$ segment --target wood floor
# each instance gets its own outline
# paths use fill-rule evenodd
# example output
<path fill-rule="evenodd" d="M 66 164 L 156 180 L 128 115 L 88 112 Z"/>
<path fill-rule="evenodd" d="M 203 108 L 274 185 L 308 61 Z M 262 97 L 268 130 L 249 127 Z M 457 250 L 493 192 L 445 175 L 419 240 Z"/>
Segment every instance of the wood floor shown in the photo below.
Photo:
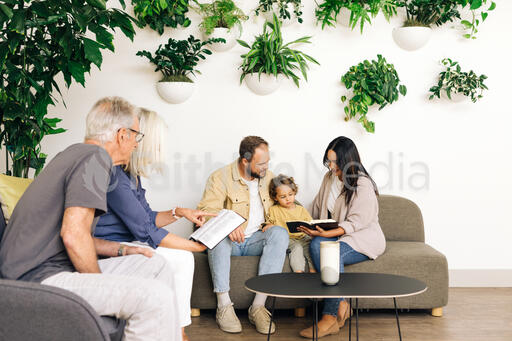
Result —
<path fill-rule="evenodd" d="M 512 341 L 512 288 L 450 288 L 449 303 L 444 309 L 444 317 L 431 317 L 427 311 L 400 311 L 400 324 L 404 341 L 468 341 L 472 340 L 483 341 Z M 215 311 L 202 310 L 200 317 L 192 318 L 192 325 L 186 328 L 187 333 L 192 341 L 223 341 L 240 340 L 249 341 L 256 340 L 260 341 L 266 340 L 266 336 L 257 333 L 254 328 L 249 324 L 246 311 L 237 311 L 243 326 L 243 332 L 239 334 L 230 334 L 220 331 L 215 322 Z M 398 340 L 398 333 L 396 325 L 394 310 L 362 311 L 359 316 L 360 341 Z M 298 331 L 311 325 L 311 317 L 310 313 L 304 318 L 295 318 L 292 311 L 285 310 L 276 312 L 277 332 L 271 336 L 272 341 L 306 340 L 298 336 Z M 322 338 L 323 341 L 348 340 L 348 324 L 338 333 L 340 334 Z M 353 329 L 353 340 L 355 340 L 355 334 Z"/>

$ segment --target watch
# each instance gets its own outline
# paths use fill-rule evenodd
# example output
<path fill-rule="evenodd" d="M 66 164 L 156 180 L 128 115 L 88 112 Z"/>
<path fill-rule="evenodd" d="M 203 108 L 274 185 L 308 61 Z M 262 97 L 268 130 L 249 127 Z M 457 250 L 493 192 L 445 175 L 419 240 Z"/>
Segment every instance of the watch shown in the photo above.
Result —
<path fill-rule="evenodd" d="M 120 257 L 118 256 L 123 256 L 124 251 L 125 247 L 125 245 L 121 244 L 120 245 L 117 252 L 117 256 Z"/>
<path fill-rule="evenodd" d="M 174 207 L 171 211 L 172 217 L 176 219 L 180 219 L 179 218 L 176 214 L 176 211 L 178 207 Z"/>

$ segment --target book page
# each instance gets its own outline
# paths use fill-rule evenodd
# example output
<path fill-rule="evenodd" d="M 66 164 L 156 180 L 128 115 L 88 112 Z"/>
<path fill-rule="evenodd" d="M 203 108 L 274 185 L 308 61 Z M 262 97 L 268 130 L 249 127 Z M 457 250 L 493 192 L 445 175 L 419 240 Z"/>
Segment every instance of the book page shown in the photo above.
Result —
<path fill-rule="evenodd" d="M 218 216 L 212 218 L 201 227 L 194 232 L 190 237 L 191 238 L 204 244 L 210 249 L 214 247 L 223 239 L 239 226 L 247 220 L 235 212 L 227 209 L 223 209 L 216 215 Z"/>

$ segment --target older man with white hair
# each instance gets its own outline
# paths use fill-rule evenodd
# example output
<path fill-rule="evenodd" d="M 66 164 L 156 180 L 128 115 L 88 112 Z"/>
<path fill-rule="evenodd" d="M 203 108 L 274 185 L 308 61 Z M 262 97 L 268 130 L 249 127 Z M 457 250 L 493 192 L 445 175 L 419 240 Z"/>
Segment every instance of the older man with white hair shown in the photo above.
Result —
<path fill-rule="evenodd" d="M 18 203 L 6 228 L 0 247 L 0 273 L 4 278 L 36 282 L 69 290 L 84 298 L 100 315 L 110 315 L 127 320 L 123 340 L 181 340 L 181 329 L 178 323 L 178 314 L 172 273 L 165 260 L 146 248 L 121 245 L 120 243 L 93 238 L 92 234 L 98 216 L 107 211 L 106 195 L 112 166 L 128 159 L 142 137 L 135 108 L 122 98 L 114 97 L 99 100 L 88 114 L 85 141 L 70 146 L 55 156 L 28 188 Z M 99 260 L 97 255 L 111 257 Z"/>

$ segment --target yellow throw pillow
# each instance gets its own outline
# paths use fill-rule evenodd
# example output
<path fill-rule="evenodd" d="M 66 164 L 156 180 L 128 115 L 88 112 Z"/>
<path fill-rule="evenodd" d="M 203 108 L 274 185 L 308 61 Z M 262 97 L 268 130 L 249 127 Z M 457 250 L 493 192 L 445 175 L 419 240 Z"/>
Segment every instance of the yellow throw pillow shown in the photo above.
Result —
<path fill-rule="evenodd" d="M 27 188 L 33 180 L 31 179 L 21 178 L 0 174 L 0 201 L 6 224 L 7 224 L 16 205 L 19 200 Z"/>

